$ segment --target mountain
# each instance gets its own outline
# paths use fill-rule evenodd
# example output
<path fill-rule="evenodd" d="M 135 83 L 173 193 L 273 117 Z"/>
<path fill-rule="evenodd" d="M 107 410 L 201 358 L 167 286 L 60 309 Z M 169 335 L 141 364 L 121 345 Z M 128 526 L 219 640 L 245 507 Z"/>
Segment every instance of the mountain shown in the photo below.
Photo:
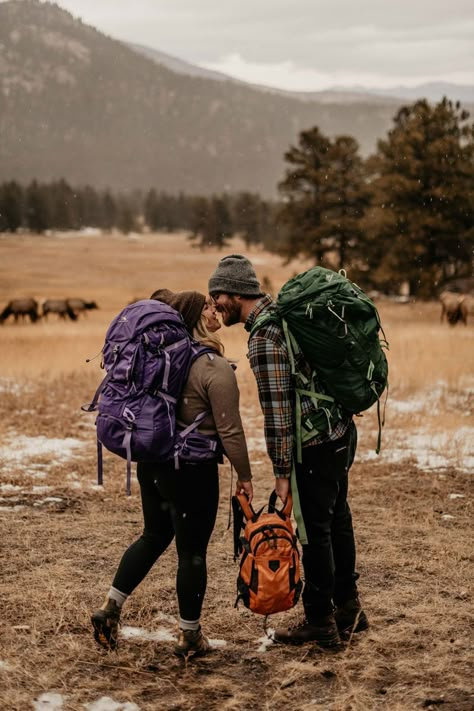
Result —
<path fill-rule="evenodd" d="M 352 134 L 359 140 L 363 154 L 369 153 L 389 128 L 398 103 L 369 98 L 349 103 L 306 101 L 280 93 L 253 88 L 243 83 L 178 73 L 85 24 L 56 5 L 38 0 L 11 0 L 0 4 L 0 180 L 16 179 L 25 182 L 35 178 L 43 181 L 63 177 L 73 184 L 88 184 L 115 189 L 150 188 L 199 194 L 243 190 L 259 191 L 266 196 L 275 195 L 277 183 L 284 175 L 284 152 L 297 141 L 299 131 L 317 125 L 328 135 Z"/>
<path fill-rule="evenodd" d="M 247 85 L 260 90 L 306 101 L 325 103 L 386 102 L 390 100 L 398 106 L 402 100 L 415 101 L 420 98 L 425 98 L 431 102 L 438 102 L 445 96 L 454 101 L 474 103 L 474 87 L 469 85 L 461 85 L 444 82 L 436 82 L 420 84 L 414 87 L 400 86 L 391 88 L 339 87 L 317 91 L 291 91 L 255 84 L 251 84 L 222 73 L 198 66 L 150 47 L 132 43 L 126 43 L 130 48 L 177 73 L 222 81 L 233 82 Z"/>

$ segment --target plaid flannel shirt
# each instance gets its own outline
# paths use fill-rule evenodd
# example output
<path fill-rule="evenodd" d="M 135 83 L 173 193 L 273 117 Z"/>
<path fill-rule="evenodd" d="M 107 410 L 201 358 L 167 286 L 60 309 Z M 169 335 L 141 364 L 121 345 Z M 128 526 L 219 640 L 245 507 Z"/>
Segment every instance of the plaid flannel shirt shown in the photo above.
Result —
<path fill-rule="evenodd" d="M 268 454 L 272 462 L 275 476 L 287 478 L 291 475 L 294 445 L 295 425 L 295 393 L 285 336 L 280 326 L 271 320 L 260 327 L 249 339 L 248 359 L 257 382 L 259 397 L 264 419 L 264 431 Z M 260 299 L 250 314 L 245 324 L 245 329 L 250 332 L 258 316 L 265 311 L 275 311 L 276 306 L 271 296 L 267 295 Z M 351 419 L 350 417 L 337 423 L 330 433 L 321 434 L 308 442 L 305 446 L 312 446 L 326 441 L 339 439 L 346 431 Z M 313 411 L 315 406 L 309 397 L 303 395 L 301 399 L 302 414 L 306 415 Z M 299 370 L 309 377 L 311 370 L 306 362 L 300 360 L 297 364 Z"/>

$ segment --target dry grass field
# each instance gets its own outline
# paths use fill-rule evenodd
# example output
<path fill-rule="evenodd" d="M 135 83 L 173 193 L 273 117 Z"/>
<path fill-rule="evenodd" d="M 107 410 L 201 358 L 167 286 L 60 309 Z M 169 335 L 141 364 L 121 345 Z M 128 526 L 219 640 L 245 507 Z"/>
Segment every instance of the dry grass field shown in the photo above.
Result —
<path fill-rule="evenodd" d="M 211 655 L 183 663 L 170 653 L 178 616 L 174 588 L 176 556 L 171 548 L 125 604 L 119 651 L 107 654 L 95 647 L 89 623 L 90 612 L 101 603 L 122 551 L 142 530 L 137 482 L 129 499 L 125 495 L 125 467 L 122 461 L 105 453 L 105 487 L 97 487 L 93 416 L 80 411 L 100 380 L 99 358 L 85 363 L 100 351 L 108 322 L 125 304 L 160 287 L 205 290 L 209 274 L 222 254 L 245 250 L 237 241 L 223 253 L 192 249 L 183 235 L 102 236 L 0 236 L 0 309 L 13 297 L 33 296 L 39 299 L 76 296 L 97 301 L 100 308 L 75 322 L 4 323 L 0 328 L 0 571 L 0 710 L 54 709 L 98 711 L 324 710 L 337 711 L 436 709 L 466 711 L 474 709 L 472 611 L 472 476 L 474 468 L 474 327 L 440 325 L 437 303 L 378 304 L 390 346 L 390 388 L 381 455 L 375 455 L 376 421 L 373 411 L 358 420 L 360 447 L 351 475 L 351 499 L 358 545 L 361 596 L 371 624 L 369 632 L 353 638 L 341 652 L 323 653 L 314 647 L 288 648 L 270 643 L 263 630 L 263 620 L 243 608 L 234 609 L 237 566 L 232 560 L 232 537 L 228 527 L 230 467 L 221 466 L 221 498 L 218 518 L 209 549 L 209 581 L 202 622 L 215 647 Z M 242 327 L 221 330 L 228 356 L 237 359 L 242 411 L 253 466 L 257 503 L 264 503 L 272 484 L 254 381 L 246 361 L 246 337 Z M 254 248 L 249 254 L 260 278 L 268 277 L 276 291 L 286 278 L 309 265 L 297 262 L 283 267 L 277 258 Z M 302 607 L 270 619 L 271 628 L 300 616 Z"/>

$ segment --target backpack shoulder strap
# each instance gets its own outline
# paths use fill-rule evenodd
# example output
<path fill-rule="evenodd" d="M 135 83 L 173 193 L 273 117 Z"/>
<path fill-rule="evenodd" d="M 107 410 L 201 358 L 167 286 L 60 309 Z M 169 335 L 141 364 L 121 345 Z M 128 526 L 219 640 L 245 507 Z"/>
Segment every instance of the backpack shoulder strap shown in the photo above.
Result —
<path fill-rule="evenodd" d="M 281 325 L 281 319 L 278 313 L 274 311 L 270 312 L 264 312 L 256 317 L 255 321 L 250 330 L 249 339 L 253 336 L 256 331 L 264 325 L 268 323 L 273 322 Z"/>

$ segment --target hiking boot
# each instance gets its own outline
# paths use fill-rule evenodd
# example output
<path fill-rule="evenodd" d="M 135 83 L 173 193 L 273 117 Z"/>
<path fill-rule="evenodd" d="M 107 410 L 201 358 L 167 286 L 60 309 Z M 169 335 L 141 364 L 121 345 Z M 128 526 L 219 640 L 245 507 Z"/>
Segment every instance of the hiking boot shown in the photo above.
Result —
<path fill-rule="evenodd" d="M 200 627 L 196 630 L 179 630 L 178 642 L 176 644 L 174 648 L 174 653 L 177 655 L 187 657 L 191 652 L 195 655 L 205 655 L 210 649 L 210 645 L 208 639 L 203 635 Z"/>
<path fill-rule="evenodd" d="M 343 603 L 337 607 L 335 614 L 336 623 L 340 634 L 347 636 L 353 633 L 357 633 L 368 629 L 369 625 L 367 617 L 361 606 L 359 599 L 357 597 Z"/>
<path fill-rule="evenodd" d="M 94 628 L 94 638 L 99 645 L 108 650 L 113 650 L 117 647 L 118 641 L 118 631 L 121 609 L 117 604 L 115 600 L 109 598 L 103 607 L 95 611 L 91 617 L 91 621 Z"/>
<path fill-rule="evenodd" d="M 323 648 L 336 648 L 342 645 L 335 619 L 333 614 L 320 618 L 311 623 L 305 620 L 293 627 L 277 629 L 274 634 L 274 641 L 294 645 L 310 642 L 314 642 Z"/>

